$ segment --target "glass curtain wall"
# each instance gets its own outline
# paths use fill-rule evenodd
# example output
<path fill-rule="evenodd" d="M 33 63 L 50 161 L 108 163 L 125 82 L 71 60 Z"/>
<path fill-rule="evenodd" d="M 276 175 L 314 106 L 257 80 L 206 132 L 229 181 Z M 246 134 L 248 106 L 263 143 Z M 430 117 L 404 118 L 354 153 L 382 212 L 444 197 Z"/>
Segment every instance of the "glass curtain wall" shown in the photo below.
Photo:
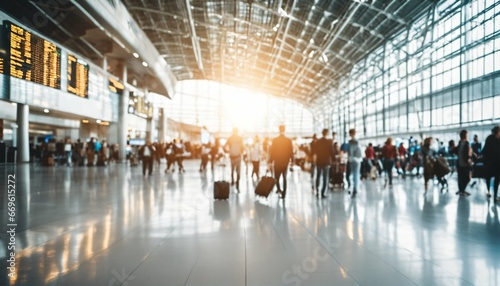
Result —
<path fill-rule="evenodd" d="M 177 83 L 175 97 L 166 104 L 167 117 L 179 122 L 200 126 L 206 126 L 210 131 L 230 132 L 235 126 L 244 132 L 259 133 L 276 133 L 280 124 L 286 124 L 288 133 L 294 135 L 308 135 L 313 133 L 313 118 L 311 112 L 302 105 L 292 100 L 276 97 L 261 93 L 204 80 L 190 80 Z"/>
<path fill-rule="evenodd" d="M 489 125 L 500 120 L 500 1 L 491 0 L 457 1 L 438 1 L 432 12 L 423 16 L 356 65 L 349 77 L 342 82 L 337 90 L 332 91 L 333 96 L 332 123 L 333 128 L 345 134 L 349 128 L 356 128 L 362 138 L 380 138 L 392 135 L 410 135 L 430 133 L 471 126 Z"/>

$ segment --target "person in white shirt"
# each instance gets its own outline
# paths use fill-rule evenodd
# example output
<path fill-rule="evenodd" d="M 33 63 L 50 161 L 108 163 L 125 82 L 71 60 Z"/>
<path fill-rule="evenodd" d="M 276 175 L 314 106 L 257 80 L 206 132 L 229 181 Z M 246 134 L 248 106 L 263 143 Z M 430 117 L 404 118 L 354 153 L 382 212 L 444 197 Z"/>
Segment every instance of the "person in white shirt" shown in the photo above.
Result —
<path fill-rule="evenodd" d="M 145 145 L 144 145 L 140 148 L 139 153 L 140 158 L 142 158 L 143 168 L 143 174 L 145 177 L 146 173 L 146 169 L 148 169 L 149 173 L 147 174 L 152 175 L 153 167 L 153 159 L 155 156 L 155 151 L 156 151 L 150 140 L 147 140 Z"/>
<path fill-rule="evenodd" d="M 355 197 L 357 193 L 360 177 L 360 172 L 361 162 L 363 157 L 362 154 L 361 149 L 357 140 L 355 138 L 356 132 L 355 128 L 348 131 L 351 138 L 348 144 L 348 159 L 350 167 L 352 183 L 353 186 L 352 197 Z"/>
<path fill-rule="evenodd" d="M 67 139 L 64 146 L 64 150 L 67 162 L 67 166 L 71 167 L 72 157 L 72 149 L 71 140 L 69 139 Z"/>

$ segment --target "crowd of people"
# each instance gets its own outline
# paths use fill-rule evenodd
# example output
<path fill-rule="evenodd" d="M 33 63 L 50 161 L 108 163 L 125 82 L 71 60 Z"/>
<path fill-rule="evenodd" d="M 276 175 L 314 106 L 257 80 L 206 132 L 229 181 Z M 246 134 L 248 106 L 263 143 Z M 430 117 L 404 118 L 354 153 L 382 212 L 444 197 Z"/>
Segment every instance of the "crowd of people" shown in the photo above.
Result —
<path fill-rule="evenodd" d="M 58 141 L 54 138 L 50 138 L 47 143 L 43 142 L 40 145 L 32 146 L 31 155 L 33 160 L 38 159 L 43 166 L 51 166 L 57 163 L 69 166 L 75 165 L 78 166 L 85 166 L 104 165 L 111 161 L 114 161 L 118 159 L 118 150 L 119 146 L 116 144 L 108 144 L 106 140 L 99 141 L 97 138 L 92 138 L 88 141 L 82 141 L 79 139 L 73 142 L 70 138 Z"/>
<path fill-rule="evenodd" d="M 390 136 L 382 146 L 375 146 L 370 142 L 363 152 L 361 145 L 356 138 L 356 129 L 349 130 L 350 141 L 340 144 L 336 140 L 336 132 L 332 132 L 330 137 L 329 130 L 323 129 L 321 139 L 314 135 L 309 145 L 296 148 L 292 140 L 285 136 L 285 126 L 279 126 L 280 135 L 274 139 L 254 137 L 251 144 L 246 144 L 236 128 L 223 146 L 217 140 L 213 143 L 205 143 L 196 148 L 201 157 L 200 172 L 206 171 L 209 161 L 213 171 L 215 162 L 226 154 L 229 158 L 231 170 L 231 184 L 239 191 L 242 164 L 250 163 L 253 168 L 250 178 L 259 180 L 261 176 L 260 167 L 262 161 L 267 161 L 268 170 L 273 174 L 277 184 L 277 192 L 284 200 L 287 189 L 287 171 L 292 170 L 289 165 L 297 163 L 295 154 L 300 150 L 306 154 L 305 162 L 309 164 L 308 170 L 311 174 L 311 184 L 316 196 L 325 198 L 328 190 L 337 184 L 342 185 L 347 182 L 350 194 L 355 197 L 359 190 L 360 180 L 384 176 L 384 186 L 392 187 L 394 170 L 404 179 L 408 175 L 416 173 L 419 178 L 423 175 L 425 190 L 429 189 L 429 184 L 435 177 L 443 189 L 448 188 L 447 174 L 456 170 L 458 183 L 458 195 L 464 196 L 471 195 L 465 190 L 472 177 L 483 178 L 487 181 L 487 196 L 491 197 L 491 179 L 494 179 L 493 185 L 494 199 L 498 201 L 498 188 L 500 177 L 500 127 L 495 127 L 482 146 L 477 135 L 470 144 L 468 140 L 468 132 L 464 130 L 460 131 L 458 145 L 454 140 L 450 140 L 447 147 L 439 140 L 431 137 L 425 138 L 421 144 L 412 138 L 408 139 L 408 149 L 403 141 L 396 145 Z M 158 146 L 149 142 L 141 148 L 140 155 L 143 159 L 143 174 L 152 172 L 152 158 L 164 155 L 167 160 L 167 173 L 176 162 L 180 172 L 185 172 L 182 163 L 185 152 L 180 140 L 169 144 Z M 470 185 L 475 186 L 477 180 Z"/>
<path fill-rule="evenodd" d="M 336 139 L 338 133 L 323 129 L 320 139 L 314 134 L 310 143 L 297 147 L 291 138 L 285 137 L 285 126 L 279 126 L 280 135 L 274 139 L 253 137 L 250 143 L 246 143 L 236 127 L 232 134 L 226 141 L 216 140 L 198 145 L 192 145 L 179 139 L 166 143 L 151 142 L 147 140 L 145 144 L 132 149 L 128 157 L 132 165 L 136 165 L 142 160 L 142 175 L 152 175 L 155 161 L 160 166 L 162 158 L 166 159 L 165 173 L 175 172 L 177 164 L 178 173 L 185 172 L 183 161 L 187 158 L 201 158 L 199 172 L 205 172 L 209 167 L 213 170 L 221 158 L 229 157 L 232 184 L 239 192 L 242 164 L 252 165 L 251 179 L 259 180 L 262 176 L 260 168 L 262 160 L 267 163 L 266 174 L 270 173 L 275 177 L 278 195 L 284 199 L 287 191 L 287 172 L 292 170 L 291 164 L 298 164 L 305 170 L 310 171 L 311 184 L 316 196 L 325 198 L 328 190 L 336 185 L 344 186 L 347 181 L 349 192 L 354 198 L 359 190 L 360 180 L 384 178 L 384 187 L 393 187 L 394 171 L 404 179 L 411 174 L 415 174 L 419 179 L 423 174 L 425 190 L 429 189 L 429 184 L 435 177 L 443 189 L 448 188 L 447 174 L 456 171 L 458 184 L 457 194 L 463 196 L 471 195 L 465 190 L 473 178 L 486 179 L 487 196 L 491 198 L 492 187 L 494 201 L 499 201 L 498 190 L 500 179 L 500 126 L 495 126 L 482 145 L 477 135 L 469 142 L 469 133 L 465 130 L 460 131 L 458 144 L 453 140 L 448 141 L 448 147 L 440 139 L 429 137 L 424 139 L 422 144 L 410 137 L 406 148 L 406 141 L 395 142 L 390 136 L 382 146 L 369 143 L 364 147 L 357 141 L 355 129 L 349 130 L 350 139 L 341 145 Z M 91 138 L 88 142 L 65 140 L 57 141 L 52 139 L 37 148 L 36 153 L 43 165 L 53 165 L 56 157 L 69 166 L 73 164 L 81 166 L 105 165 L 109 162 L 118 159 L 118 145 Z M 475 180 L 469 185 L 474 186 L 479 180 Z M 296 155 L 303 152 L 304 157 Z"/>
<path fill-rule="evenodd" d="M 360 179 L 375 179 L 382 174 L 386 180 L 384 186 L 392 187 L 394 168 L 404 179 L 408 173 L 413 173 L 416 169 L 416 175 L 420 178 L 420 169 L 423 169 L 424 182 L 426 191 L 428 190 L 430 181 L 435 177 L 443 189 L 448 188 L 447 174 L 456 170 L 458 183 L 457 195 L 466 196 L 471 194 L 465 190 L 472 178 L 485 179 L 487 187 L 487 198 L 491 197 L 491 182 L 493 178 L 494 201 L 499 201 L 498 194 L 498 189 L 500 178 L 500 127 L 496 126 L 491 131 L 483 147 L 476 134 L 471 144 L 468 140 L 469 136 L 467 130 L 462 130 L 459 135 L 459 141 L 456 145 L 454 140 L 450 140 L 445 148 L 443 143 L 433 144 L 438 140 L 431 137 L 425 138 L 421 144 L 411 138 L 407 149 L 404 142 L 400 142 L 398 147 L 394 143 L 393 138 L 389 137 L 382 146 L 374 147 L 372 143 L 368 144 L 363 154 L 356 137 L 356 132 L 353 128 L 349 132 L 351 139 L 339 148 L 335 139 L 337 134 L 332 132 L 332 138 L 328 140 L 328 129 L 323 130 L 321 139 L 317 139 L 314 134 L 310 147 L 311 161 L 312 161 L 311 178 L 316 174 L 316 179 L 314 185 L 317 197 L 321 191 L 322 198 L 329 184 L 336 184 L 335 180 L 329 180 L 328 175 L 335 179 L 338 172 L 345 172 L 349 188 L 352 181 L 352 196 L 356 196 Z M 471 186 L 475 185 L 478 181 L 474 181 Z M 338 177 L 343 179 L 342 175 Z"/>

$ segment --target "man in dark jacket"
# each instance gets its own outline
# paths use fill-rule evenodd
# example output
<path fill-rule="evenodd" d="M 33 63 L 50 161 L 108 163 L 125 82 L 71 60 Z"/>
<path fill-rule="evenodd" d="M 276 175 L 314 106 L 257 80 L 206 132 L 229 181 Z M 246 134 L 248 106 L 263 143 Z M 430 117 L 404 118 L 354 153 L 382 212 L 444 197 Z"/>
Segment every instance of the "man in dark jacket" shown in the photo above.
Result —
<path fill-rule="evenodd" d="M 146 144 L 142 146 L 139 150 L 139 156 L 142 160 L 143 168 L 143 174 L 145 177 L 146 173 L 146 169 L 150 170 L 149 171 L 148 175 L 152 175 L 153 167 L 153 160 L 155 157 L 155 153 L 156 151 L 154 146 L 152 145 L 150 140 L 146 140 Z"/>
<path fill-rule="evenodd" d="M 311 172 L 310 177 L 311 175 L 311 181 L 313 181 L 316 165 L 316 144 L 318 140 L 316 134 L 313 134 L 312 140 L 310 143 L 310 152 L 311 168 Z M 312 183 L 313 185 L 314 188 L 314 183 Z"/>
<path fill-rule="evenodd" d="M 285 199 L 286 195 L 287 183 L 287 171 L 289 162 L 293 159 L 293 147 L 291 139 L 287 138 L 284 134 L 285 130 L 285 125 L 279 126 L 280 135 L 273 139 L 271 148 L 270 153 L 270 163 L 274 163 L 274 173 L 277 184 L 278 193 L 280 194 L 282 199 Z M 282 175 L 283 177 L 283 190 L 281 190 L 279 180 Z"/>
<path fill-rule="evenodd" d="M 500 126 L 495 126 L 492 130 L 492 134 L 489 135 L 486 140 L 482 151 L 482 155 L 484 159 L 485 168 L 486 168 L 488 175 L 486 179 L 488 194 L 490 193 L 490 183 L 492 178 L 494 178 L 494 201 L 496 202 L 500 201 L 500 198 L 497 197 L 500 180 Z"/>
<path fill-rule="evenodd" d="M 330 167 L 334 158 L 333 157 L 333 150 L 332 141 L 326 138 L 328 133 L 328 129 L 323 129 L 322 133 L 322 137 L 317 141 L 315 150 L 316 154 L 316 166 L 317 170 L 316 181 L 316 197 L 319 197 L 319 192 L 320 178 L 323 178 L 322 184 L 321 193 L 322 198 L 325 198 L 325 190 L 328 188 Z"/>

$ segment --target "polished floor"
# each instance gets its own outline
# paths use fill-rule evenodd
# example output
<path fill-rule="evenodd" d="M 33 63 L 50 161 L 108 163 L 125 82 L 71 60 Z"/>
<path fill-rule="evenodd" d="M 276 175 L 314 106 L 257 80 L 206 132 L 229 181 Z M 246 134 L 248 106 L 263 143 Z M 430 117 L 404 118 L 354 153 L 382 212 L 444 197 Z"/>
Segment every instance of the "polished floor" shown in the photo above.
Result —
<path fill-rule="evenodd" d="M 268 199 L 256 199 L 253 193 L 254 182 L 243 178 L 240 194 L 233 190 L 228 201 L 214 201 L 212 197 L 214 174 L 210 171 L 199 173 L 197 161 L 187 161 L 185 173 L 163 174 L 164 164 L 150 177 L 143 177 L 140 168 L 120 164 L 106 167 L 80 167 L 0 166 L 1 185 L 0 285 L 212 285 L 217 286 L 266 285 L 500 285 L 500 236 L 499 207 L 486 199 L 483 181 L 471 190 L 471 197 L 460 198 L 455 195 L 456 179 L 450 178 L 450 192 L 440 192 L 437 186 L 424 194 L 423 180 L 418 178 L 396 179 L 393 189 L 384 188 L 381 181 L 363 182 L 357 199 L 351 199 L 345 191 L 330 192 L 327 199 L 317 199 L 311 192 L 309 175 L 298 170 L 289 174 L 289 195 L 284 203 L 274 194 Z M 17 207 L 16 252 L 16 267 L 14 277 L 9 278 L 6 266 L 8 239 L 7 229 L 7 174 L 16 174 Z"/>

